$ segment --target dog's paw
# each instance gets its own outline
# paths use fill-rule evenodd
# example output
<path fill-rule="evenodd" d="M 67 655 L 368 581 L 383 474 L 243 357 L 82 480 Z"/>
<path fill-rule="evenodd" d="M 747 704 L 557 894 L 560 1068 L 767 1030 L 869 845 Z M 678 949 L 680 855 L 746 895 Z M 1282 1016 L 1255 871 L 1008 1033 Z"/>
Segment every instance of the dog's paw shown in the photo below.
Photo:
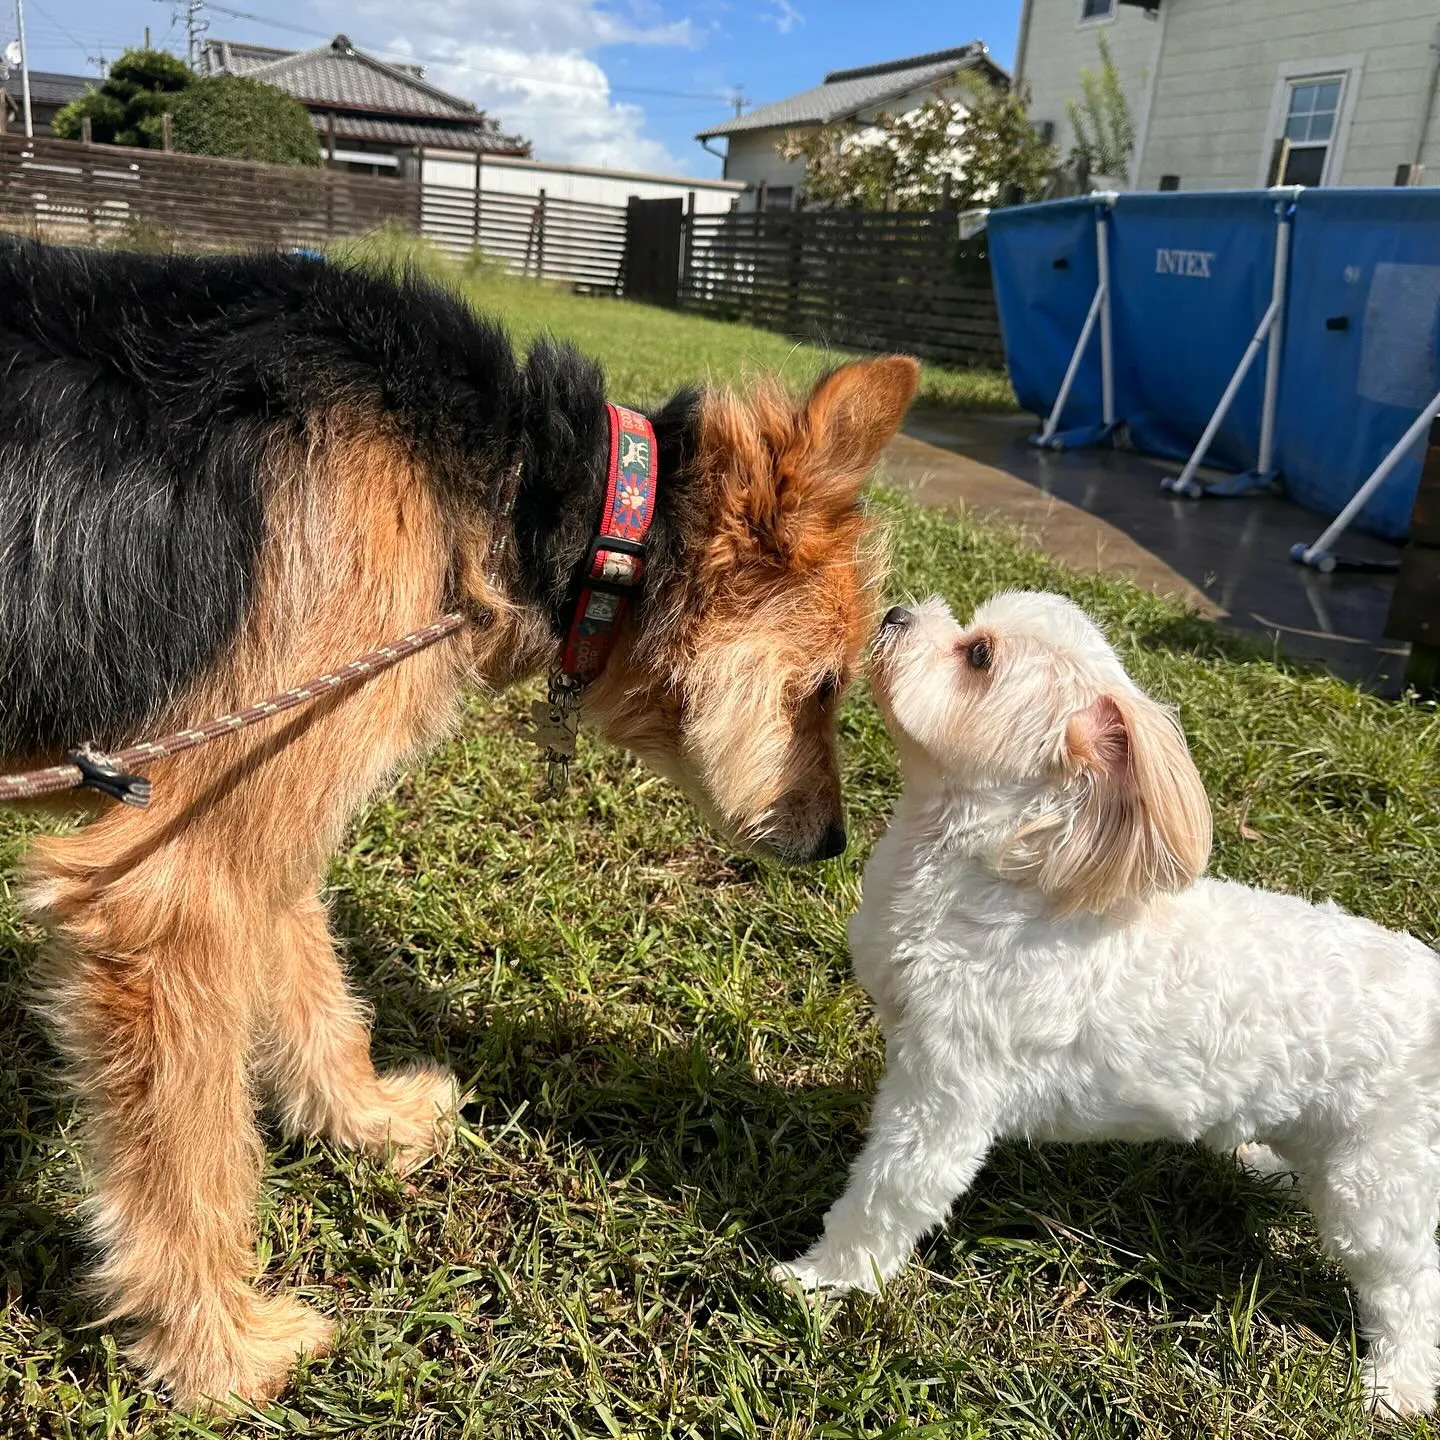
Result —
<path fill-rule="evenodd" d="M 877 1294 L 879 1287 L 874 1266 L 869 1257 L 848 1257 L 818 1245 L 794 1261 L 775 1265 L 769 1273 L 773 1280 L 786 1287 L 797 1286 L 807 1292 L 823 1291 L 838 1295 L 853 1291 Z"/>
<path fill-rule="evenodd" d="M 409 1174 L 433 1155 L 446 1149 L 453 1138 L 460 1108 L 464 1101 L 455 1077 L 443 1067 L 423 1064 L 383 1074 L 377 1078 L 381 1101 L 372 1147 L 376 1153 L 387 1153 L 394 1168 L 401 1174 Z"/>
<path fill-rule="evenodd" d="M 1239 1145 L 1234 1152 L 1234 1159 L 1239 1168 L 1253 1176 L 1272 1181 L 1278 1189 L 1290 1189 L 1296 1185 L 1298 1177 L 1292 1164 L 1267 1145 L 1251 1142 Z"/>
<path fill-rule="evenodd" d="M 222 1414 L 240 1405 L 259 1405 L 276 1397 L 284 1389 L 294 1364 L 302 1357 L 325 1354 L 336 1330 L 333 1322 L 287 1295 L 263 1296 L 247 1292 L 229 1306 L 199 1305 L 178 1326 L 147 1328 L 126 1349 L 149 1383 L 166 1388 L 176 1408 L 186 1412 Z"/>
<path fill-rule="evenodd" d="M 1425 1345 L 1406 1354 L 1395 1352 L 1377 1356 L 1373 1350 L 1366 1364 L 1366 1391 L 1370 1407 L 1378 1419 L 1391 1420 L 1431 1414 L 1435 1408 L 1437 1383 L 1440 1383 L 1440 1351 Z"/>

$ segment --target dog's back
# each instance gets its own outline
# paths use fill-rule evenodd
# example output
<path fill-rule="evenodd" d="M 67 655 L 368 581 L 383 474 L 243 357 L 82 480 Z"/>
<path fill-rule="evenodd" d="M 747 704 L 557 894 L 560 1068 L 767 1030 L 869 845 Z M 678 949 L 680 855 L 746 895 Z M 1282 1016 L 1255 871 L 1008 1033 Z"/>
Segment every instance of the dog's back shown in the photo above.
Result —
<path fill-rule="evenodd" d="M 266 527 L 262 463 L 274 440 L 303 438 L 309 420 L 342 404 L 376 404 L 422 427 L 469 425 L 477 448 L 492 443 L 508 407 L 515 365 L 505 338 L 435 291 L 407 306 L 407 287 L 322 262 L 284 255 L 153 258 L 3 242 L 0 253 L 0 753 L 14 757 L 87 740 L 110 745 L 133 736 L 214 665 L 245 619 Z"/>

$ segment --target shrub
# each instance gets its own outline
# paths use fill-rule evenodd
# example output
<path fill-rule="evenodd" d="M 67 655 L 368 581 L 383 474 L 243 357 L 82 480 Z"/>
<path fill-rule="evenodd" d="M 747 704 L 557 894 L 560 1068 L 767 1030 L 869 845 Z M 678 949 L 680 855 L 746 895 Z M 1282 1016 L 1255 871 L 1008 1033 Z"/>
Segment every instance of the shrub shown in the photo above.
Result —
<path fill-rule="evenodd" d="M 108 76 L 98 88 L 59 109 L 52 122 L 52 132 L 61 139 L 79 139 L 82 135 L 82 121 L 89 117 L 94 142 L 157 148 L 163 143 L 163 112 L 172 109 L 178 96 L 194 83 L 195 77 L 182 61 L 165 51 L 138 49 L 128 50 L 111 66 Z"/>
<path fill-rule="evenodd" d="M 322 162 L 319 141 L 307 111 L 297 100 L 273 86 L 239 76 L 221 75 L 197 79 L 177 100 L 172 112 L 174 147 L 190 153 L 289 164 L 317 166 Z"/>

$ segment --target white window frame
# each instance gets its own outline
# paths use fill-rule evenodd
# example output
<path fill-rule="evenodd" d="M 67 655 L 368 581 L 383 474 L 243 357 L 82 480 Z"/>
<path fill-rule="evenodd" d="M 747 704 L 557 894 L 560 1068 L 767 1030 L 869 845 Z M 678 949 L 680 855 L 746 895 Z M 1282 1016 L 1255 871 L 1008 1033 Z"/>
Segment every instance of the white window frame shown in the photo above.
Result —
<path fill-rule="evenodd" d="M 1361 54 L 1282 63 L 1278 68 L 1268 122 L 1257 174 L 1257 185 L 1263 187 L 1267 183 L 1275 145 L 1282 136 L 1287 122 L 1291 89 L 1296 83 L 1311 80 L 1340 79 L 1342 88 L 1335 126 L 1327 151 L 1321 186 L 1337 185 L 1342 174 L 1353 120 L 1362 80 L 1365 56 Z"/>
<path fill-rule="evenodd" d="M 1086 29 L 1113 24 L 1118 17 L 1119 5 L 1119 0 L 1109 0 L 1110 7 L 1108 14 L 1086 17 L 1085 12 L 1085 6 L 1086 0 L 1076 0 L 1077 28 Z"/>

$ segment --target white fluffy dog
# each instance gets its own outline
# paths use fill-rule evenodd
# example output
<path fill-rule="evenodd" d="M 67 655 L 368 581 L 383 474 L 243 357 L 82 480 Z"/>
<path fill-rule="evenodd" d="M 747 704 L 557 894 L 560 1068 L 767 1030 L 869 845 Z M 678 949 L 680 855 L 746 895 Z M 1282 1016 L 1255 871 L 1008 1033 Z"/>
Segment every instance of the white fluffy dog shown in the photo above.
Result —
<path fill-rule="evenodd" d="M 775 1275 L 808 1288 L 875 1290 L 969 1186 L 995 1140 L 1198 1140 L 1266 1173 L 1296 1172 L 1325 1243 L 1344 1265 L 1359 1297 L 1372 1399 L 1401 1415 L 1431 1410 L 1440 1373 L 1440 1271 L 1434 1234 L 1440 1213 L 1440 958 L 1423 944 L 1337 909 L 1202 876 L 1212 842 L 1209 803 L 1176 721 L 1133 683 L 1099 630 L 1073 603 L 1053 595 L 1008 592 L 987 602 L 963 631 L 939 599 L 888 614 L 874 652 L 873 686 L 900 752 L 905 791 L 865 871 L 863 904 L 849 926 L 855 973 L 873 1000 L 887 1043 L 887 1070 L 875 1100 L 870 1136 L 816 1246 Z"/>

